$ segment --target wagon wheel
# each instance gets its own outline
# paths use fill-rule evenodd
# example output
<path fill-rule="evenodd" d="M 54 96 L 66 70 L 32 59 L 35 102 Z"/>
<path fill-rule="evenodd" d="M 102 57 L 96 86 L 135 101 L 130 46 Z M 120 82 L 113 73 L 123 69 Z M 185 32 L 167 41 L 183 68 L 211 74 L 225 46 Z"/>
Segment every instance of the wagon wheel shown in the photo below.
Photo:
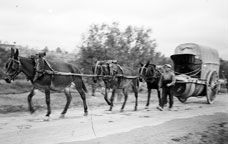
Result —
<path fill-rule="evenodd" d="M 181 103 L 185 103 L 187 100 L 187 98 L 181 97 L 177 97 L 178 99 Z"/>
<path fill-rule="evenodd" d="M 206 90 L 207 94 L 206 95 L 207 99 L 207 103 L 210 104 L 212 104 L 213 103 L 218 92 L 218 84 L 219 86 L 218 80 L 218 76 L 217 72 L 213 71 L 215 72 L 210 73 L 207 79 L 207 83 Z"/>

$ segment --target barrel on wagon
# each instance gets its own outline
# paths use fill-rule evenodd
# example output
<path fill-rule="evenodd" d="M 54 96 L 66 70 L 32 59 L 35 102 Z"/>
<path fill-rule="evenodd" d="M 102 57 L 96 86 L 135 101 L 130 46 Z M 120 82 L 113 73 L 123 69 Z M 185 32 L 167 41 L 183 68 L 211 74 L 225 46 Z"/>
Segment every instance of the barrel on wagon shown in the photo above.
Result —
<path fill-rule="evenodd" d="M 177 81 L 174 88 L 174 95 L 182 102 L 186 102 L 187 98 L 195 96 L 196 97 L 206 96 L 207 100 L 207 101 L 210 105 L 215 99 L 216 95 L 218 91 L 219 79 L 218 74 L 219 76 L 219 68 L 220 64 L 219 57 L 217 50 L 207 47 L 193 43 L 187 43 L 179 45 L 175 50 L 175 53 L 170 57 L 173 61 L 174 65 L 174 69 L 176 76 Z"/>

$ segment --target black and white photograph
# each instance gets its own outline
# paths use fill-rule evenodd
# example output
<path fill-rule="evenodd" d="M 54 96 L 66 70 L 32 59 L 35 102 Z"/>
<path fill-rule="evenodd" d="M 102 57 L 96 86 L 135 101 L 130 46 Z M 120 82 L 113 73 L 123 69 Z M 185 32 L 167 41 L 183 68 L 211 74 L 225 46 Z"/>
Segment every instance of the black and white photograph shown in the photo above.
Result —
<path fill-rule="evenodd" d="M 228 144 L 228 0 L 223 0 L 0 0 L 0 144 Z"/>

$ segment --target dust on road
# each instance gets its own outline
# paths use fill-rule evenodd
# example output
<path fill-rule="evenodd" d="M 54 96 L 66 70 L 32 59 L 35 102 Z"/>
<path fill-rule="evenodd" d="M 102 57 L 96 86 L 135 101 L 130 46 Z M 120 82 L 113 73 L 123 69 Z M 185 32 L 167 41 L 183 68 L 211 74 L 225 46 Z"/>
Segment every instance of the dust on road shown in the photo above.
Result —
<path fill-rule="evenodd" d="M 213 115 L 200 116 L 184 119 L 177 119 L 166 122 L 157 126 L 148 126 L 140 128 L 135 129 L 128 132 L 120 133 L 107 136 L 86 141 L 81 141 L 65 143 L 60 144 L 152 144 L 150 143 L 157 144 L 214 144 L 228 144 L 228 113 L 217 113 Z"/>
<path fill-rule="evenodd" d="M 44 111 L 31 115 L 27 113 L 22 113 L 0 114 L 0 144 L 50 144 L 65 143 L 69 142 L 74 144 L 83 141 L 86 143 L 112 143 L 114 142 L 119 143 L 123 142 L 130 143 L 152 143 L 157 142 L 162 143 L 191 143 L 191 139 L 195 137 L 197 140 L 206 137 L 211 137 L 212 131 L 216 131 L 215 134 L 225 133 L 222 137 L 226 138 L 227 132 L 223 130 L 227 128 L 228 96 L 224 94 L 217 97 L 215 103 L 211 105 L 206 104 L 206 98 L 190 98 L 186 104 L 183 104 L 175 100 L 175 105 L 173 111 L 164 110 L 163 112 L 156 110 L 156 104 L 152 103 L 150 108 L 147 110 L 144 109 L 144 104 L 140 103 L 139 106 L 139 111 L 136 112 L 132 111 L 134 106 L 133 104 L 127 104 L 125 112 L 119 113 L 120 105 L 115 106 L 113 112 L 105 111 L 109 106 L 91 107 L 89 102 L 89 116 L 83 117 L 83 113 L 82 108 L 73 109 L 71 108 L 68 112 L 65 119 L 59 119 L 60 110 L 54 110 L 50 121 L 44 123 L 43 119 Z M 205 130 L 210 132 L 205 134 Z"/>

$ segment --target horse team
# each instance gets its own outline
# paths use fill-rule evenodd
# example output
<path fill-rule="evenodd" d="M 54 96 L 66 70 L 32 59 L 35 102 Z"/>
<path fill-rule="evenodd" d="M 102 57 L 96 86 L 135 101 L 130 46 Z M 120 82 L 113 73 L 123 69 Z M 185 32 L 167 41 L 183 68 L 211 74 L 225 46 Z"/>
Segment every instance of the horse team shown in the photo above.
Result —
<path fill-rule="evenodd" d="M 9 83 L 16 78 L 19 73 L 23 73 L 31 83 L 33 85 L 33 89 L 31 91 L 28 96 L 28 104 L 30 112 L 32 113 L 35 111 L 32 103 L 32 98 L 35 94 L 35 89 L 39 89 L 45 93 L 46 102 L 47 106 L 47 112 L 46 116 L 49 117 L 51 113 L 50 100 L 50 95 L 52 91 L 64 91 L 66 98 L 66 103 L 64 108 L 61 114 L 61 117 L 64 117 L 66 113 L 71 102 L 72 97 L 71 92 L 69 88 L 73 83 L 76 89 L 79 93 L 83 101 L 84 109 L 84 115 L 88 115 L 88 110 L 86 100 L 86 94 L 87 90 L 81 76 L 70 75 L 60 75 L 50 74 L 43 72 L 41 77 L 37 78 L 35 82 L 33 80 L 36 73 L 35 65 L 36 65 L 34 57 L 25 57 L 19 56 L 19 50 L 11 48 L 11 54 L 5 66 L 6 70 L 6 74 L 5 81 Z M 92 70 L 94 75 L 97 75 L 92 78 L 94 83 L 98 81 L 103 81 L 105 86 L 105 93 L 104 98 L 107 103 L 110 107 L 109 110 L 112 111 L 115 94 L 117 90 L 121 90 L 124 96 L 124 101 L 120 110 L 123 111 L 128 98 L 128 94 L 129 88 L 132 88 L 135 96 L 135 103 L 134 110 L 137 111 L 138 101 L 138 94 L 139 82 L 145 81 L 147 83 L 148 95 L 146 106 L 147 109 L 149 107 L 151 94 L 151 89 L 156 89 L 158 94 L 159 105 L 161 105 L 160 86 L 161 88 L 161 72 L 157 69 L 155 65 L 150 63 L 142 64 L 138 72 L 138 76 L 129 78 L 123 76 L 130 76 L 135 75 L 134 71 L 130 69 L 125 67 L 121 67 L 117 62 L 112 60 L 113 61 L 98 61 Z M 67 63 L 61 62 L 49 62 L 44 64 L 44 69 L 50 71 L 54 69 L 56 71 L 70 73 L 80 74 L 80 70 L 73 65 Z M 108 98 L 108 91 L 110 89 L 112 90 L 111 99 Z"/>

